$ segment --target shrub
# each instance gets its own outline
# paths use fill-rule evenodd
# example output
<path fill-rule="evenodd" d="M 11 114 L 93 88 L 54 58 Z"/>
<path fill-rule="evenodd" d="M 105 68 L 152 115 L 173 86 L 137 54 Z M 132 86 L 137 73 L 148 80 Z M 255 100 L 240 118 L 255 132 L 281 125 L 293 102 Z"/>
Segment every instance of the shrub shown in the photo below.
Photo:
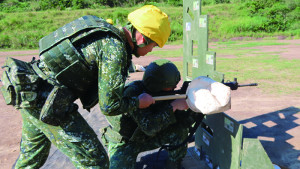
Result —
<path fill-rule="evenodd" d="M 246 0 L 245 7 L 249 9 L 250 14 L 254 15 L 258 14 L 262 14 L 264 9 L 272 7 L 273 5 L 274 4 L 280 1 L 281 0 L 248 0 L 247 2 Z"/>
<path fill-rule="evenodd" d="M 9 35 L 4 34 L 0 34 L 0 39 L 1 43 L 0 44 L 0 48 L 7 48 L 11 47 L 11 44 Z"/>
<path fill-rule="evenodd" d="M 264 23 L 265 31 L 270 32 L 281 31 L 285 31 L 287 28 L 289 23 L 287 19 L 287 13 L 290 11 L 285 4 L 275 3 L 271 8 L 267 9 L 265 15 L 268 20 Z"/>
<path fill-rule="evenodd" d="M 293 10 L 298 7 L 300 7 L 300 0 L 285 0 L 285 3 L 289 9 Z"/>
<path fill-rule="evenodd" d="M 180 1 L 176 0 L 168 0 L 168 4 L 175 6 L 183 6 L 183 1 L 181 0 Z"/>
<path fill-rule="evenodd" d="M 183 38 L 183 30 L 182 23 L 181 23 L 174 21 L 172 22 L 171 23 L 171 34 L 169 38 L 169 41 L 175 41 Z"/>

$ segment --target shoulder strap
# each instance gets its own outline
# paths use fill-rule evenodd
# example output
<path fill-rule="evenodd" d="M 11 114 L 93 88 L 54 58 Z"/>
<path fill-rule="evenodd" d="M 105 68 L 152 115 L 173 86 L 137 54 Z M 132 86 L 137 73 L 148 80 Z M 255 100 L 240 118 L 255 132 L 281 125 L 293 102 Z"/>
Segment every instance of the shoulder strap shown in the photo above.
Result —
<path fill-rule="evenodd" d="M 57 86 L 62 86 L 56 82 L 56 80 L 46 75 L 38 66 L 38 62 L 34 62 L 32 65 L 33 70 L 37 73 L 37 75 L 43 79 L 43 80 L 47 80 L 50 84 Z"/>

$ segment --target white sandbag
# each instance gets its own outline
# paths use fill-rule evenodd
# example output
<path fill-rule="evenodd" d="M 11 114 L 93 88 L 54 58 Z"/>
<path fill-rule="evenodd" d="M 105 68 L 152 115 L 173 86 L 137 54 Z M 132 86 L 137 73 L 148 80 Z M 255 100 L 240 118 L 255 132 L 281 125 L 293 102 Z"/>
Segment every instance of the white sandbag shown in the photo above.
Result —
<path fill-rule="evenodd" d="M 199 76 L 192 81 L 189 86 L 186 94 L 188 98 L 187 99 L 187 103 L 190 109 L 191 109 L 196 112 L 200 112 L 204 114 L 211 114 L 216 113 L 223 112 L 231 108 L 231 99 L 230 88 L 223 84 L 219 82 L 217 82 L 205 76 Z"/>

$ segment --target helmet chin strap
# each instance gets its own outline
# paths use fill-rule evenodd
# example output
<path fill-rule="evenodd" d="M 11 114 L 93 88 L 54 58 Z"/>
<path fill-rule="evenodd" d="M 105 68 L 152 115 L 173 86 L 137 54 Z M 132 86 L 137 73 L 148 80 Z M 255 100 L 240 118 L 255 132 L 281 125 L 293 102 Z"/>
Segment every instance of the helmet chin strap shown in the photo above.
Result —
<path fill-rule="evenodd" d="M 133 49 L 132 53 L 137 57 L 141 57 L 140 56 L 137 52 L 139 46 L 137 45 L 136 36 L 136 30 L 132 25 L 131 23 L 127 23 L 127 25 L 125 26 L 129 31 L 131 34 L 131 40 L 134 46 Z"/>
<path fill-rule="evenodd" d="M 137 51 L 139 47 L 137 44 L 136 37 L 136 30 L 132 25 L 133 30 L 131 31 L 132 35 L 132 42 L 134 46 L 133 53 L 136 57 L 140 57 L 140 56 L 137 52 Z"/>
<path fill-rule="evenodd" d="M 130 31 L 132 39 L 131 39 L 134 46 L 132 53 L 137 57 L 141 57 L 140 56 L 137 52 L 138 48 L 143 47 L 151 43 L 152 42 L 154 42 L 149 38 L 147 37 L 142 34 L 141 34 L 144 39 L 145 43 L 143 43 L 139 45 L 137 45 L 136 32 L 137 31 L 132 24 L 128 23 L 126 26 L 126 28 Z"/>

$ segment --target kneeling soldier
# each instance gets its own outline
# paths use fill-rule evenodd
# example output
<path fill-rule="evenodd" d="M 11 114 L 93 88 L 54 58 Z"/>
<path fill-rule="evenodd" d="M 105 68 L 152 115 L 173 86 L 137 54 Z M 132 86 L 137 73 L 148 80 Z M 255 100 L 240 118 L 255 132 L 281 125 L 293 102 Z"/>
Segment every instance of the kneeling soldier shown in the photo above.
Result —
<path fill-rule="evenodd" d="M 159 101 L 147 108 L 141 109 L 131 109 L 117 116 L 106 116 L 110 126 L 101 129 L 102 137 L 102 141 L 106 143 L 110 160 L 110 169 L 120 169 L 118 168 L 134 169 L 135 167 L 137 155 L 141 152 L 158 148 L 168 144 L 171 146 L 181 145 L 174 149 L 168 151 L 169 158 L 166 167 L 169 168 L 181 168 L 181 162 L 187 151 L 187 143 L 183 143 L 188 136 L 189 130 L 188 130 L 191 125 L 195 123 L 196 119 L 202 119 L 204 115 L 192 112 L 188 107 L 185 99 L 175 99 L 177 100 Z M 169 93 L 173 91 L 180 80 L 180 74 L 176 66 L 170 61 L 164 59 L 160 59 L 151 63 L 147 68 L 144 74 L 142 81 L 135 81 L 126 86 L 124 93 L 124 97 L 133 97 L 145 92 L 155 96 Z"/>

